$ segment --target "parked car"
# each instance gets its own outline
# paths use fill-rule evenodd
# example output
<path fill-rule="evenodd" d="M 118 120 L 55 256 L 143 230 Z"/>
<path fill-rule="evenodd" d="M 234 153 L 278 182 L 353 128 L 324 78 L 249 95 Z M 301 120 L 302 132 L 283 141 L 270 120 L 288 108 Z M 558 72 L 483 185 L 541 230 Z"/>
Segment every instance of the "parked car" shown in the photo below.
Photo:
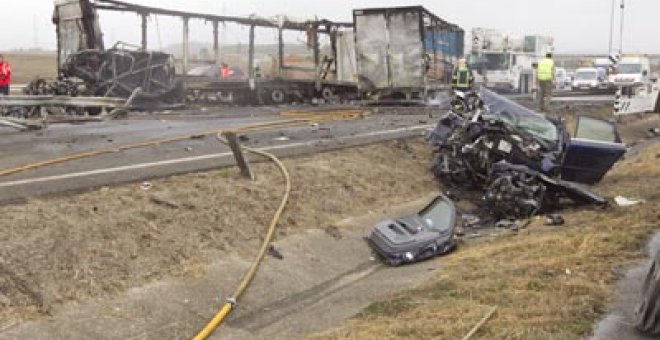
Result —
<path fill-rule="evenodd" d="M 580 68 L 576 70 L 575 77 L 571 86 L 573 91 L 584 90 L 589 91 L 606 90 L 611 87 L 606 75 L 605 70 L 591 67 L 585 68 Z"/>
<path fill-rule="evenodd" d="M 565 68 L 556 67 L 555 72 L 555 83 L 556 89 L 561 90 L 566 89 L 571 87 L 571 83 L 572 81 L 570 77 L 569 79 L 568 73 Z"/>
<path fill-rule="evenodd" d="M 563 121 L 546 117 L 489 90 L 482 87 L 479 94 L 483 103 L 483 108 L 467 114 L 449 113 L 442 117 L 429 136 L 429 141 L 435 146 L 436 156 L 433 166 L 433 171 L 437 178 L 450 185 L 485 189 L 485 205 L 496 218 L 513 218 L 528 217 L 542 211 L 551 209 L 561 197 L 571 198 L 578 202 L 601 204 L 605 203 L 604 199 L 578 183 L 597 183 L 625 152 L 626 148 L 622 143 L 615 126 L 610 122 L 579 115 L 574 138 L 570 137 Z"/>

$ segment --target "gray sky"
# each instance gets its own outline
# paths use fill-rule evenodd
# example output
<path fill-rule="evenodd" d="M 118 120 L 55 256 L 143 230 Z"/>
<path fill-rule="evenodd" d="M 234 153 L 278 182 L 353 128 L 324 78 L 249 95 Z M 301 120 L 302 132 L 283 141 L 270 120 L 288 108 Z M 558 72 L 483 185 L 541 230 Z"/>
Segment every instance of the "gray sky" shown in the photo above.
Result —
<path fill-rule="evenodd" d="M 611 0 L 397 0 L 357 0 L 353 1 L 289 0 L 126 0 L 130 2 L 151 6 L 208 13 L 244 16 L 256 13 L 262 16 L 270 16 L 285 13 L 290 16 L 301 18 L 322 17 L 334 20 L 351 21 L 351 9 L 358 8 L 410 5 L 421 4 L 437 15 L 462 27 L 468 31 L 473 27 L 493 28 L 520 35 L 529 34 L 549 34 L 555 36 L 555 48 L 558 53 L 607 53 L 609 35 Z M 55 38 L 54 27 L 50 21 L 53 5 L 53 0 L 3 0 L 3 8 L 0 14 L 3 29 L 0 41 L 0 50 L 32 47 L 36 45 L 46 49 L 55 49 Z M 658 28 L 654 25 L 660 13 L 660 0 L 626 0 L 626 9 L 624 41 L 624 53 L 660 53 L 660 40 L 656 38 Z M 139 43 L 139 20 L 135 15 L 101 12 L 102 27 L 107 40 Z M 152 47 L 164 46 L 180 41 L 181 23 L 175 19 L 159 18 L 156 26 L 156 21 L 152 20 L 149 34 Z M 192 41 L 211 41 L 210 26 L 199 23 L 191 23 Z M 247 38 L 246 30 L 229 28 L 223 37 L 229 43 Z M 614 46 L 618 48 L 618 18 Z"/>

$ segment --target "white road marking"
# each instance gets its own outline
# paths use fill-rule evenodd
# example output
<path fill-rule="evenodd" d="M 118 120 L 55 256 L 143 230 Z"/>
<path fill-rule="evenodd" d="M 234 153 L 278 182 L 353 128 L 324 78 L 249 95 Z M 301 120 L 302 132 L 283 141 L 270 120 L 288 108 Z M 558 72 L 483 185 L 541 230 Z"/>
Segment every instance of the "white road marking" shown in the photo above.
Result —
<path fill-rule="evenodd" d="M 199 156 L 182 158 L 152 162 L 135 164 L 110 168 L 100 169 L 57 175 L 28 179 L 5 182 L 0 183 L 0 188 L 14 187 L 29 184 L 49 182 L 70 179 L 113 173 L 177 164 L 227 157 L 232 156 L 232 152 L 224 152 Z M 428 129 L 434 127 L 434 125 L 419 125 L 389 130 L 375 131 L 356 135 L 336 138 L 335 140 L 347 139 L 365 137 L 369 137 Z M 303 146 L 310 146 L 324 141 L 316 140 L 311 141 L 286 144 L 261 148 L 258 150 L 268 151 L 272 151 L 280 149 L 285 149 Z"/>

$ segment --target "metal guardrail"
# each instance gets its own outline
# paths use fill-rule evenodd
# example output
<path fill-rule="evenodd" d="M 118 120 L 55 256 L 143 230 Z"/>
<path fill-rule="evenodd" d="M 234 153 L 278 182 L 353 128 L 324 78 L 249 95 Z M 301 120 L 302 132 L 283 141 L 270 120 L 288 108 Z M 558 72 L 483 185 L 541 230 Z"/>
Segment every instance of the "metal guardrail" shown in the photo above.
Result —
<path fill-rule="evenodd" d="M 82 96 L 78 97 L 45 95 L 30 95 L 8 96 L 0 96 L 0 107 L 33 107 L 38 108 L 61 107 L 92 108 L 99 108 L 104 109 L 103 113 L 97 116 L 98 120 L 117 117 L 119 115 L 125 113 L 130 109 L 135 98 L 141 93 L 142 89 L 138 87 L 132 93 L 128 99 L 112 97 L 88 97 Z M 6 126 L 22 130 L 43 129 L 47 123 L 47 114 L 43 109 L 41 119 L 24 119 L 12 117 L 0 117 L 0 126 Z M 109 113 L 105 113 L 105 109 L 112 109 Z"/>
<path fill-rule="evenodd" d="M 121 98 L 99 97 L 77 97 L 61 96 L 39 95 L 34 96 L 30 95 L 21 95 L 19 96 L 0 96 L 0 106 L 61 106 L 84 107 L 98 107 L 111 108 L 124 107 L 126 104 L 126 99 Z"/>

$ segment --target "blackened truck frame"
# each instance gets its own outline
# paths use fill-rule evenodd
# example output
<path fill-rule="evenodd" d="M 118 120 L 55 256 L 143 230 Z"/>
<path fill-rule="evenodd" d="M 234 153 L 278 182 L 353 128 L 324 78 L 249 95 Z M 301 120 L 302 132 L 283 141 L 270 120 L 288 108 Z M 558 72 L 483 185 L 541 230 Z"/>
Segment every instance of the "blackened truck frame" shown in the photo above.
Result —
<path fill-rule="evenodd" d="M 183 44 L 183 74 L 189 69 L 189 19 L 197 19 L 212 23 L 214 60 L 212 62 L 217 65 L 220 61 L 219 34 L 219 23 L 234 23 L 249 26 L 248 74 L 251 85 L 254 81 L 255 75 L 254 53 L 255 31 L 256 27 L 274 28 L 278 29 L 279 60 L 278 65 L 279 71 L 290 68 L 284 64 L 284 49 L 283 30 L 303 31 L 312 36 L 310 40 L 313 46 L 315 79 L 317 83 L 321 80 L 320 75 L 321 62 L 320 57 L 319 34 L 326 34 L 330 36 L 332 51 L 336 57 L 336 35 L 338 30 L 342 28 L 352 28 L 353 23 L 333 22 L 325 19 L 321 20 L 298 22 L 291 21 L 286 19 L 280 22 L 275 22 L 260 18 L 247 18 L 196 13 L 172 10 L 143 6 L 115 0 L 78 0 L 83 11 L 96 10 L 102 10 L 134 13 L 141 17 L 141 47 L 146 50 L 148 46 L 147 35 L 148 23 L 147 18 L 151 15 L 161 15 L 181 18 L 183 22 L 182 40 Z M 81 24 L 89 36 L 94 27 L 98 28 L 98 23 L 91 23 L 83 20 Z M 88 48 L 102 48 L 102 41 L 90 39 L 94 46 L 88 42 Z M 88 13 L 90 18 L 96 18 L 96 13 Z M 58 41 L 58 50 L 62 47 Z"/>
<path fill-rule="evenodd" d="M 435 91 L 438 86 L 449 83 L 453 61 L 463 56 L 464 42 L 463 43 L 464 32 L 461 28 L 442 19 L 420 6 L 400 7 L 357 9 L 353 11 L 356 52 L 359 78 L 358 85 L 361 94 L 376 93 L 387 95 L 405 95 L 406 99 L 417 96 L 426 96 L 428 91 Z"/>

